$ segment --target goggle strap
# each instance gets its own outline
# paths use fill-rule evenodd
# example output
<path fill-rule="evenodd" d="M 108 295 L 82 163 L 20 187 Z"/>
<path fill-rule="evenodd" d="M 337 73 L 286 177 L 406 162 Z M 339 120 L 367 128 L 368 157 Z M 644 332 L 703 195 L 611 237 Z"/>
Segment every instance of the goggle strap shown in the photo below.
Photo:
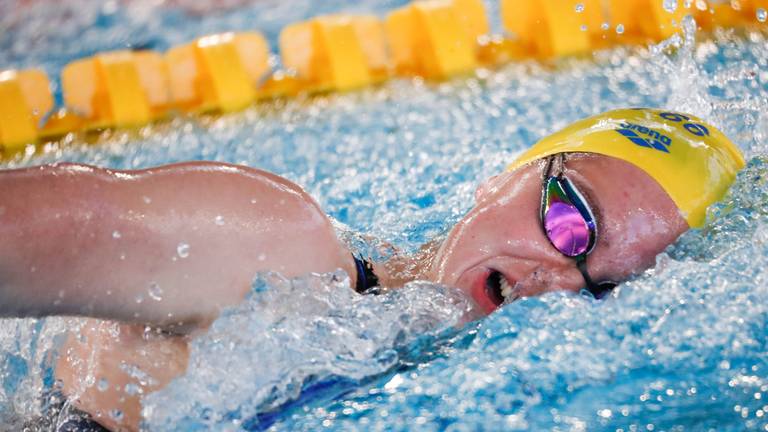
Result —
<path fill-rule="evenodd" d="M 582 255 L 576 258 L 577 267 L 584 279 L 586 284 L 586 289 L 594 298 L 599 299 L 603 298 L 608 293 L 618 284 L 608 281 L 600 283 L 595 283 L 590 276 L 586 267 L 586 255 Z"/>
<path fill-rule="evenodd" d="M 599 298 L 603 294 L 601 288 L 591 278 L 587 270 L 586 265 L 586 258 L 583 254 L 582 256 L 576 257 L 576 261 L 577 267 L 583 277 L 586 284 L 586 288 L 595 298 Z"/>

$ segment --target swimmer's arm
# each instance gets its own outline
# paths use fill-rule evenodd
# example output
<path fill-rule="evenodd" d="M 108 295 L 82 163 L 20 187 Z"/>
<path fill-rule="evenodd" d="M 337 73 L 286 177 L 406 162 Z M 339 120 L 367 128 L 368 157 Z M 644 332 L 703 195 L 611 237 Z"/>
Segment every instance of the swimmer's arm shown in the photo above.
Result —
<path fill-rule="evenodd" d="M 330 223 L 314 201 L 297 186 L 277 176 L 249 168 L 213 163 L 189 163 L 131 172 L 110 171 L 81 165 L 63 164 L 0 172 L 0 316 L 82 315 L 173 328 L 178 325 L 193 328 L 212 321 L 222 308 L 240 301 L 250 287 L 253 276 L 259 271 L 274 270 L 288 276 L 342 269 L 354 276 L 354 265 L 346 248 L 338 240 Z"/>

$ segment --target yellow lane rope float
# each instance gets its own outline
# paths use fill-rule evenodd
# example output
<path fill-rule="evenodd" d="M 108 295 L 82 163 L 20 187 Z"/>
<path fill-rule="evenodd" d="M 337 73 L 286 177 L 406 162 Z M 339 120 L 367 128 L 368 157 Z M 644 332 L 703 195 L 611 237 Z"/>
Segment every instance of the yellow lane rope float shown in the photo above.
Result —
<path fill-rule="evenodd" d="M 679 31 L 682 18 L 691 13 L 703 28 L 757 24 L 756 11 L 768 8 L 768 0 L 712 1 L 697 0 L 687 7 L 678 0 L 675 10 L 664 9 L 662 0 L 500 0 L 501 19 L 506 35 L 491 35 L 483 0 L 419 0 L 388 13 L 383 19 L 370 15 L 326 15 L 286 26 L 279 36 L 280 55 L 287 70 L 272 71 L 267 40 L 258 32 L 216 34 L 203 37 L 161 53 L 149 50 L 108 52 L 72 62 L 62 69 L 61 82 L 65 107 L 55 109 L 47 75 L 35 69 L 0 71 L 0 149 L 7 154 L 26 149 L 27 145 L 82 130 L 141 126 L 179 112 L 227 112 L 240 110 L 261 99 L 291 96 L 301 92 L 347 91 L 379 83 L 392 76 L 420 76 L 434 81 L 470 73 L 482 65 L 495 65 L 519 58 L 548 58 L 583 54 L 619 43 L 643 43 L 661 40 Z M 615 23 L 613 31 L 604 24 Z"/>

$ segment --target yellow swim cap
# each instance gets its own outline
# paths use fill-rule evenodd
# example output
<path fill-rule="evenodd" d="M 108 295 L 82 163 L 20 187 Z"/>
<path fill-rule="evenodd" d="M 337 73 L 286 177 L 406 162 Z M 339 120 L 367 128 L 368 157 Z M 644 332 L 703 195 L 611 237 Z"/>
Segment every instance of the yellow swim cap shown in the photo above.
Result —
<path fill-rule="evenodd" d="M 690 227 L 698 227 L 704 224 L 707 207 L 723 196 L 745 163 L 740 150 L 722 133 L 694 116 L 668 111 L 648 109 L 623 109 L 608 112 L 579 121 L 539 141 L 509 166 L 507 170 L 514 170 L 527 163 L 554 154 L 568 152 L 596 153 L 621 159 L 637 166 L 656 180 L 674 201 Z"/>

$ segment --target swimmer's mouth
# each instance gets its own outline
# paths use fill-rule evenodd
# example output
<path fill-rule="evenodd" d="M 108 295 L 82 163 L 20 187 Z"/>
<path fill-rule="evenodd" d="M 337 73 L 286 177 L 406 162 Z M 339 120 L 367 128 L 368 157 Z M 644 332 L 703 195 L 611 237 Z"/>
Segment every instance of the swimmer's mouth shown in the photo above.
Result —
<path fill-rule="evenodd" d="M 516 284 L 509 281 L 500 271 L 492 270 L 488 276 L 485 283 L 486 293 L 489 299 L 497 306 L 517 300 L 520 296 Z"/>

